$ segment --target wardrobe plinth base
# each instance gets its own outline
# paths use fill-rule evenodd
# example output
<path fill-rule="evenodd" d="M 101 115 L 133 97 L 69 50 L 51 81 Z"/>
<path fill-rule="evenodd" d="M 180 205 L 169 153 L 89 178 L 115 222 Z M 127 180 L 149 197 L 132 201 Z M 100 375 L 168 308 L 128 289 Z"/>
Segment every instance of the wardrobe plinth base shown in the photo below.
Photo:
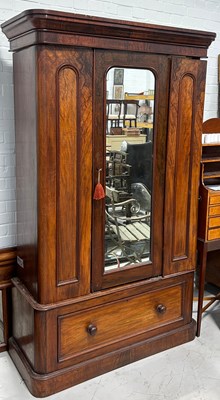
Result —
<path fill-rule="evenodd" d="M 12 337 L 9 341 L 9 353 L 24 381 L 33 396 L 40 397 L 48 396 L 90 379 L 133 362 L 154 354 L 185 343 L 195 339 L 196 324 L 193 319 L 192 322 L 182 327 L 146 340 L 121 349 L 96 358 L 90 359 L 84 362 L 46 374 L 40 374 L 35 372 L 30 365 L 14 339 Z"/>

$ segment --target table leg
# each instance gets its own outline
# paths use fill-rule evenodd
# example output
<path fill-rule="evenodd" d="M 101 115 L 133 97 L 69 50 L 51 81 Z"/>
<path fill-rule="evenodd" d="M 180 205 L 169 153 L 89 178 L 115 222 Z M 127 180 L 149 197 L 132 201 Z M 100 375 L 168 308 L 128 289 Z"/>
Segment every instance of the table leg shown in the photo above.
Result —
<path fill-rule="evenodd" d="M 199 288 L 198 301 L 197 322 L 197 332 L 196 334 L 198 338 L 200 336 L 201 326 L 202 311 L 203 305 L 204 290 L 205 282 L 206 267 L 207 261 L 207 244 L 202 242 L 198 242 L 198 246 L 199 264 Z"/>

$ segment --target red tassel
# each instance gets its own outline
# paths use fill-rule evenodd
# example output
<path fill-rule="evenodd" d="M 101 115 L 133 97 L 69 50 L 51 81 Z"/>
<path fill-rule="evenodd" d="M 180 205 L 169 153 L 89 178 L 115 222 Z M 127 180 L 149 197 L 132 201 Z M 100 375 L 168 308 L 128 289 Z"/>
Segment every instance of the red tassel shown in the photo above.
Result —
<path fill-rule="evenodd" d="M 101 169 L 99 169 L 98 172 L 98 183 L 96 185 L 94 192 L 93 199 L 95 200 L 99 200 L 105 197 L 105 194 L 104 189 L 101 183 L 100 182 L 100 175 Z"/>
<path fill-rule="evenodd" d="M 94 200 L 99 200 L 105 197 L 105 193 L 102 185 L 100 184 L 102 183 L 97 183 L 97 185 L 96 185 L 93 197 Z"/>

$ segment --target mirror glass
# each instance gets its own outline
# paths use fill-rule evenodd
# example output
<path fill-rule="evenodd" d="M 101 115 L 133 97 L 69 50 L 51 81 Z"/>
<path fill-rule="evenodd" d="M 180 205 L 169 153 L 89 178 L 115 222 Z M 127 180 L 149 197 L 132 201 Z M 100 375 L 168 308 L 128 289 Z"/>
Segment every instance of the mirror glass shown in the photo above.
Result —
<path fill-rule="evenodd" d="M 150 252 L 151 246 L 151 207 L 153 136 L 155 76 L 150 70 L 125 68 L 118 67 L 109 69 L 106 79 L 106 192 L 105 215 L 106 219 L 105 228 L 105 272 L 130 266 L 149 261 L 151 256 Z"/>

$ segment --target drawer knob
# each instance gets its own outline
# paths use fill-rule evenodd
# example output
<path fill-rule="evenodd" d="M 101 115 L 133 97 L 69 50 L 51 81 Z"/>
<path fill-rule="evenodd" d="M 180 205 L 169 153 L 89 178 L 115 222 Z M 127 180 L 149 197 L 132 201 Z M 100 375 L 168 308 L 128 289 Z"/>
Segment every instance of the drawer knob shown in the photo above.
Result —
<path fill-rule="evenodd" d="M 97 332 L 97 327 L 95 325 L 91 324 L 87 327 L 87 331 L 91 336 L 95 336 Z"/>
<path fill-rule="evenodd" d="M 166 306 L 162 304 L 158 304 L 160 305 L 157 305 L 156 309 L 159 314 L 164 314 L 166 311 Z"/>

